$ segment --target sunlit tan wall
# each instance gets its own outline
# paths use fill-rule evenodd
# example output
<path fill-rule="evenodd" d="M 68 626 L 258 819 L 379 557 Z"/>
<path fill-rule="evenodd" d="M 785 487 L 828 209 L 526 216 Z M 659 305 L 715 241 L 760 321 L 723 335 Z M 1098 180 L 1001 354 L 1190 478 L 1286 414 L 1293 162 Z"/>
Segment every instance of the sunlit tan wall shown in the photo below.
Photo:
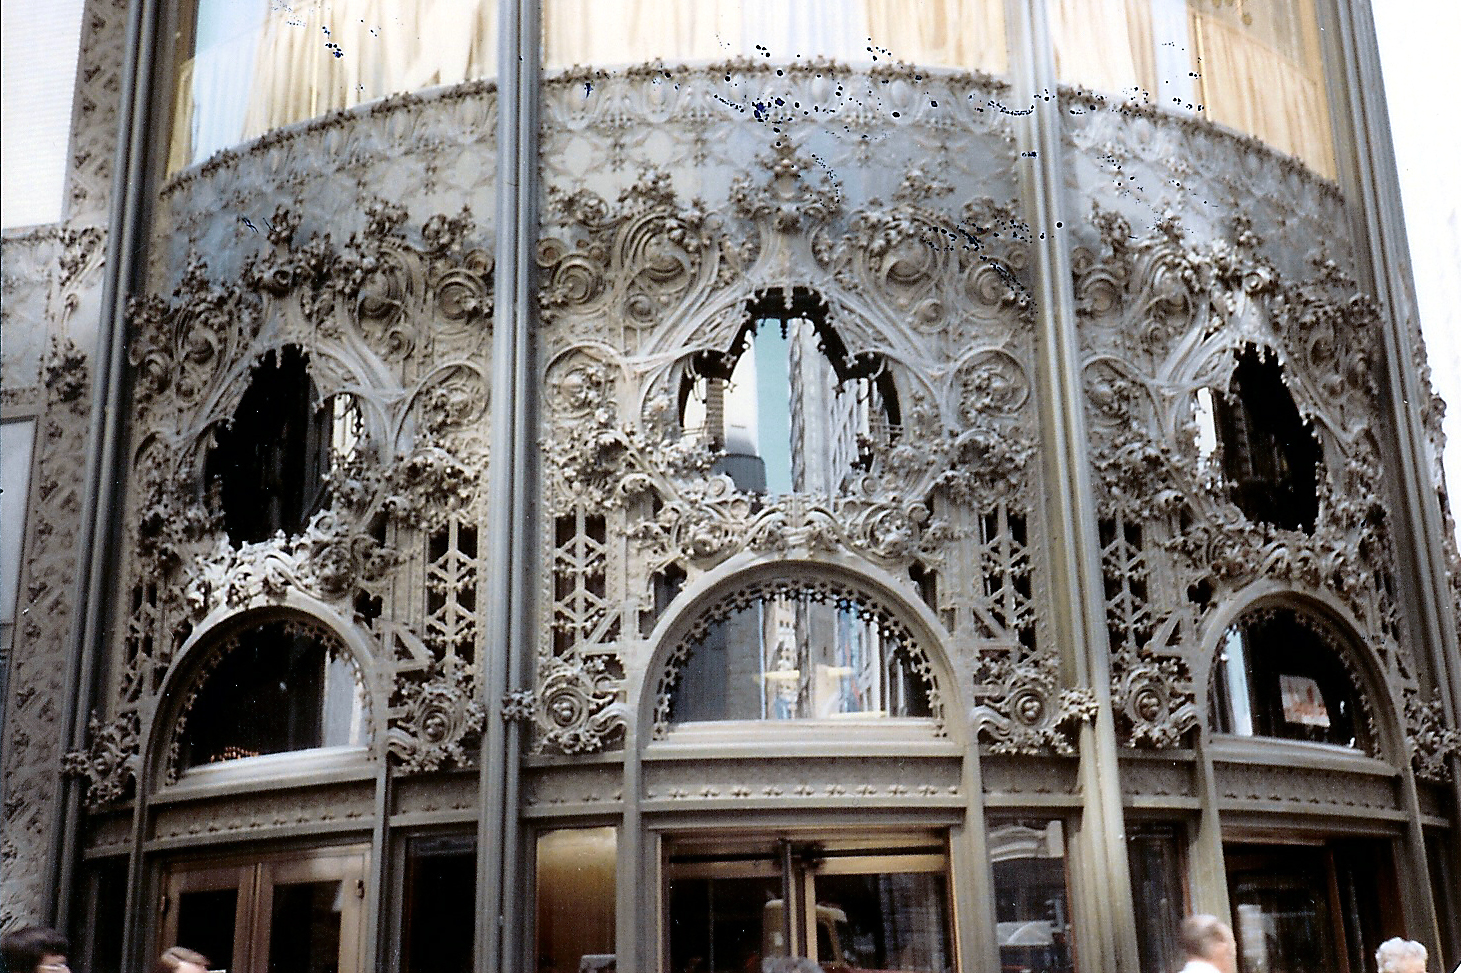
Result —
<path fill-rule="evenodd" d="M 757 0 L 543 0 L 544 63 L 546 67 L 620 65 L 659 60 L 671 63 L 712 61 L 740 57 L 764 57 L 779 61 L 824 57 L 855 64 L 900 61 L 932 67 L 971 68 L 1002 75 L 1008 67 L 1003 6 L 998 0 Z"/>

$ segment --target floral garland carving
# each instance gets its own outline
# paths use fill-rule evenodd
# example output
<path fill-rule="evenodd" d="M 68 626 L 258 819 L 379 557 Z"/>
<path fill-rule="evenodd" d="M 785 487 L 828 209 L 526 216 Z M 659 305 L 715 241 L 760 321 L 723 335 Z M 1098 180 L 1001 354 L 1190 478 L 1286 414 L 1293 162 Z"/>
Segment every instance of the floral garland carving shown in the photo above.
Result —
<path fill-rule="evenodd" d="M 455 656 L 449 656 L 444 662 L 431 664 L 420 681 L 406 681 L 400 691 L 401 711 L 392 720 L 387 733 L 387 748 L 405 774 L 434 771 L 444 766 L 467 767 L 473 765 L 468 753 L 469 746 L 480 738 L 486 719 L 485 711 L 478 698 L 475 678 L 470 667 Z"/>
<path fill-rule="evenodd" d="M 1077 733 L 1079 724 L 1095 720 L 1097 708 L 1094 692 L 1084 688 L 1061 688 L 1058 662 L 1047 653 L 1018 660 L 1011 652 L 981 652 L 975 667 L 975 706 L 972 715 L 979 739 L 991 753 L 1036 756 L 1050 754 L 1068 756 L 1076 754 Z"/>
<path fill-rule="evenodd" d="M 68 752 L 63 759 L 62 766 L 65 773 L 85 778 L 87 782 L 85 802 L 89 810 L 96 811 L 126 798 L 136 780 L 140 765 L 140 726 L 137 711 L 130 709 L 104 724 L 94 712 L 88 722 L 88 746 L 86 750 Z"/>

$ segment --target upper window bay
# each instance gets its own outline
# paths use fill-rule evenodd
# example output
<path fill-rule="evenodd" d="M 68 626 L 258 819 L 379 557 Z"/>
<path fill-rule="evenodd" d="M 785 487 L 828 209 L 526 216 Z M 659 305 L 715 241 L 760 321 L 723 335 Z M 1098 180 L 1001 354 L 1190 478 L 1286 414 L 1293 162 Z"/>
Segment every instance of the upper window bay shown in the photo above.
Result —
<path fill-rule="evenodd" d="M 697 352 L 683 370 L 678 391 L 679 413 L 684 436 L 700 440 L 720 454 L 714 471 L 727 474 L 744 492 L 774 496 L 797 492 L 831 496 L 844 490 L 852 478 L 871 469 L 876 448 L 897 437 L 901 420 L 897 391 L 884 357 L 875 353 L 850 353 L 830 321 L 826 304 L 814 293 L 798 288 L 791 292 L 768 291 L 750 304 L 744 324 L 727 349 Z"/>
<path fill-rule="evenodd" d="M 251 369 L 248 385 L 230 419 L 214 428 L 212 445 L 205 459 L 204 476 L 209 492 L 216 497 L 230 541 L 235 545 L 264 541 L 280 532 L 290 536 L 302 532 L 314 514 L 329 505 L 328 481 L 331 473 L 361 454 L 364 433 L 362 415 L 355 398 L 346 392 L 323 397 L 308 370 L 308 354 L 297 345 L 287 345 L 260 356 Z"/>
<path fill-rule="evenodd" d="M 195 164 L 222 150 L 280 127 L 403 92 L 493 77 L 496 71 L 496 0 L 454 0 L 423 4 L 383 4 L 370 0 L 198 0 L 181 4 L 175 26 L 176 60 L 169 173 Z"/>
<path fill-rule="evenodd" d="M 1217 477 L 1225 494 L 1250 521 L 1284 529 L 1314 532 L 1319 510 L 1318 485 L 1323 454 L 1311 424 L 1302 417 L 1285 381 L 1283 366 L 1272 353 L 1249 344 L 1240 351 L 1226 388 L 1199 388 L 1194 404 L 1198 452 L 1207 468 Z"/>

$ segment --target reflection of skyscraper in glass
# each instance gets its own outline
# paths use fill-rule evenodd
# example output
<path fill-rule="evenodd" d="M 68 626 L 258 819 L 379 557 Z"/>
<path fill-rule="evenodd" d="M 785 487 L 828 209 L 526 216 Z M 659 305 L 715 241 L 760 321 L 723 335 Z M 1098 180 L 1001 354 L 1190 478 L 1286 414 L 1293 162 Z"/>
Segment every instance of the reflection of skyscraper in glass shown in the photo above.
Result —
<path fill-rule="evenodd" d="M 857 466 L 861 441 L 872 433 L 872 415 L 880 406 L 873 382 L 867 378 L 841 378 L 822 348 L 823 340 L 815 323 L 807 318 L 762 319 L 749 335 L 728 379 L 699 377 L 685 408 L 684 428 L 725 451 L 717 469 L 731 476 L 743 491 L 778 495 L 795 492 L 826 496 L 837 493 Z"/>

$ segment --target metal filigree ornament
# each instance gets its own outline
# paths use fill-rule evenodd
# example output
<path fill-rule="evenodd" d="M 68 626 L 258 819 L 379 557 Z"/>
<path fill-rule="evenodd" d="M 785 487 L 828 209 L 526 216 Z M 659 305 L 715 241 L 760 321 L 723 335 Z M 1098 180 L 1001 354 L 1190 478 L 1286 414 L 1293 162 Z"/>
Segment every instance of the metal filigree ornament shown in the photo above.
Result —
<path fill-rule="evenodd" d="M 1071 755 L 1076 754 L 1076 732 L 1079 724 L 1094 720 L 1097 706 L 1093 692 L 1086 689 L 1060 688 L 1056 661 L 1044 655 L 1017 662 L 1002 654 L 988 654 L 981 658 L 976 677 L 975 695 L 978 702 L 971 715 L 980 739 L 992 753 L 1036 756 L 1044 754 Z"/>
<path fill-rule="evenodd" d="M 538 675 L 540 690 L 535 712 L 540 734 L 539 749 L 567 754 L 599 752 L 618 742 L 624 731 L 628 710 L 621 693 L 619 677 L 611 672 L 608 662 L 601 657 L 591 656 L 579 660 L 547 659 L 540 662 Z"/>
<path fill-rule="evenodd" d="M 88 723 L 88 748 L 83 751 L 73 751 L 65 754 L 62 765 L 65 773 L 85 778 L 87 782 L 85 798 L 88 809 L 95 811 L 127 797 L 135 781 L 141 764 L 139 735 L 140 725 L 136 710 L 129 710 L 105 724 L 93 713 Z"/>
<path fill-rule="evenodd" d="M 387 732 L 387 747 L 405 773 L 420 773 L 448 767 L 470 767 L 472 762 L 468 754 L 469 744 L 479 739 L 486 720 L 485 710 L 479 701 L 474 678 L 469 667 L 454 657 L 448 657 L 447 663 L 431 665 L 421 680 L 403 681 L 398 691 L 402 706 Z"/>
<path fill-rule="evenodd" d="M 1191 688 L 1191 679 L 1184 665 L 1176 658 L 1137 658 L 1133 653 L 1123 653 L 1112 659 L 1112 703 L 1126 746 L 1134 748 L 1170 749 L 1182 746 L 1189 732 L 1199 724 L 1200 717 Z"/>

